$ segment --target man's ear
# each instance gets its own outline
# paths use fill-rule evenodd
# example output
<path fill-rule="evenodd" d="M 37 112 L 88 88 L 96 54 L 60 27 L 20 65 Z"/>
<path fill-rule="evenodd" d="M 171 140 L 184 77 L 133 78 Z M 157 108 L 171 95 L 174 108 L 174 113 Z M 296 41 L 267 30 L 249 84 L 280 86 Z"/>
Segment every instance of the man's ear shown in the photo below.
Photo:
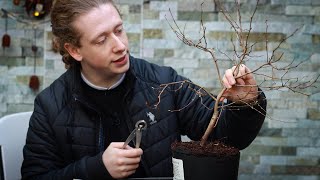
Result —
<path fill-rule="evenodd" d="M 78 48 L 73 45 L 69 43 L 65 43 L 64 46 L 64 47 L 73 58 L 78 61 L 82 61 L 82 56 L 79 51 L 79 48 Z"/>

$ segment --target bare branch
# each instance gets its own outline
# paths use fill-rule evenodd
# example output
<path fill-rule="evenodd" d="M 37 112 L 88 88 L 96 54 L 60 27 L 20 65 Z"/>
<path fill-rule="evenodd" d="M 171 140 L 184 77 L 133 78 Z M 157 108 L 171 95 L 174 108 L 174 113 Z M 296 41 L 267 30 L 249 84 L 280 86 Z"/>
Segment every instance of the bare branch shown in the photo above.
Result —
<path fill-rule="evenodd" d="M 213 0 L 217 7 L 231 27 L 236 38 L 234 41 L 232 35 L 230 40 L 232 44 L 233 51 L 231 55 L 225 51 L 218 49 L 219 52 L 232 62 L 235 67 L 233 73 L 236 78 L 241 78 L 251 73 L 262 79 L 259 85 L 241 85 L 237 84 L 234 86 L 243 87 L 250 89 L 259 87 L 265 91 L 281 91 L 285 90 L 304 95 L 310 95 L 302 90 L 312 88 L 316 88 L 315 84 L 319 81 L 320 75 L 317 75 L 310 78 L 305 76 L 293 77 L 291 72 L 299 67 L 310 59 L 309 57 L 300 62 L 296 62 L 296 57 L 288 62 L 284 60 L 284 52 L 280 52 L 282 46 L 286 41 L 297 33 L 300 28 L 295 29 L 292 33 L 281 39 L 272 50 L 269 50 L 269 28 L 268 21 L 265 21 L 264 43 L 266 54 L 258 56 L 254 54 L 254 49 L 259 42 L 250 42 L 250 37 L 254 36 L 252 32 L 253 30 L 253 21 L 259 5 L 259 0 L 257 0 L 249 21 L 249 26 L 247 30 L 243 28 L 241 12 L 241 5 L 238 0 L 235 0 L 237 10 L 236 15 L 236 21 L 232 16 L 218 0 Z M 227 90 L 223 85 L 220 70 L 220 61 L 216 56 L 215 48 L 208 46 L 208 41 L 206 35 L 207 30 L 204 24 L 203 17 L 203 4 L 201 2 L 200 37 L 197 41 L 187 37 L 185 33 L 186 26 L 181 30 L 177 22 L 173 17 L 171 10 L 169 9 L 172 19 L 172 23 L 167 19 L 168 24 L 179 40 L 188 46 L 196 48 L 210 54 L 215 66 L 220 83 L 220 90 L 216 98 L 204 87 L 200 86 L 188 80 L 164 84 L 157 88 L 159 94 L 158 101 L 154 106 L 156 109 L 160 104 L 162 95 L 167 92 L 172 92 L 176 93 L 187 85 L 187 90 L 192 91 L 194 95 L 188 103 L 176 109 L 171 109 L 172 112 L 181 111 L 192 105 L 194 101 L 199 100 L 204 107 L 209 110 L 213 110 L 213 114 L 210 122 L 199 144 L 204 145 L 217 124 L 221 113 L 223 109 L 236 110 L 243 106 L 250 107 L 259 113 L 265 115 L 271 119 L 266 112 L 261 112 L 257 102 L 247 98 L 251 91 L 245 93 L 239 94 L 236 102 L 226 104 L 220 101 L 229 96 L 224 95 Z M 266 59 L 262 61 L 258 61 L 255 68 L 250 67 L 251 71 L 240 76 L 236 76 L 238 73 L 240 65 L 259 57 Z M 215 102 L 214 107 L 207 107 L 203 101 L 205 96 L 210 96 Z"/>

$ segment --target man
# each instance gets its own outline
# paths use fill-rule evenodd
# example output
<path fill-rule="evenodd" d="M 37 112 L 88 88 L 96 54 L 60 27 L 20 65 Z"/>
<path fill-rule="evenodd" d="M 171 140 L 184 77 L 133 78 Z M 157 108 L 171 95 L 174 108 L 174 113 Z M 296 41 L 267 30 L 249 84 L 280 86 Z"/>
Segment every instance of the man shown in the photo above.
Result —
<path fill-rule="evenodd" d="M 24 160 L 21 171 L 23 179 L 117 179 L 129 177 L 172 176 L 171 152 L 170 147 L 171 143 L 180 139 L 181 134 L 187 135 L 194 140 L 199 140 L 203 134 L 213 112 L 203 106 L 212 107 L 215 101 L 209 96 L 196 99 L 189 107 L 177 112 L 169 112 L 170 109 L 177 109 L 188 103 L 195 96 L 194 92 L 185 87 L 176 92 L 170 91 L 165 92 L 157 108 L 150 108 L 158 102 L 158 94 L 153 88 L 162 84 L 186 80 L 177 74 L 171 67 L 161 67 L 133 57 L 129 55 L 128 40 L 123 27 L 123 23 L 118 11 L 112 0 L 56 0 L 51 13 L 52 30 L 57 39 L 63 60 L 68 68 L 66 72 L 38 95 L 35 100 L 34 111 L 30 121 L 30 125 L 24 150 Z M 256 136 L 264 120 L 264 114 L 266 105 L 263 93 L 259 93 L 254 79 L 247 67 L 241 65 L 239 69 L 238 78 L 234 79 L 233 72 L 234 68 L 227 70 L 223 79 L 223 83 L 228 90 L 225 94 L 229 100 L 236 102 L 239 98 L 239 94 L 246 94 L 245 103 L 258 102 L 254 109 L 243 107 L 240 111 L 224 110 L 215 131 L 212 135 L 212 139 L 226 138 L 228 143 L 242 149 L 249 145 Z M 123 148 L 124 142 L 127 137 L 134 128 L 134 124 L 140 119 L 146 119 L 148 127 L 143 133 L 141 148 L 133 148 L 132 142 Z M 239 84 L 244 86 L 233 86 Z"/>

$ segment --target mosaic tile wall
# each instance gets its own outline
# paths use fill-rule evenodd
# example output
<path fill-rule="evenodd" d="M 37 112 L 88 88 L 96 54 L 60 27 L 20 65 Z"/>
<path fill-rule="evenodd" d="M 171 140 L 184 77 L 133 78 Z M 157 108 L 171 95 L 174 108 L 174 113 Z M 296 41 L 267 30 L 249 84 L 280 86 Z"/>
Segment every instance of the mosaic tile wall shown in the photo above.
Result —
<path fill-rule="evenodd" d="M 225 69 L 231 67 L 232 63 L 222 52 L 232 52 L 233 46 L 230 40 L 234 36 L 229 24 L 218 10 L 217 6 L 210 0 L 135 0 L 116 0 L 123 17 L 126 31 L 130 40 L 130 50 L 132 55 L 146 59 L 151 62 L 172 67 L 198 84 L 211 90 L 215 93 L 219 88 L 216 71 L 209 54 L 194 48 L 186 46 L 176 36 L 170 26 L 174 23 L 173 18 L 189 39 L 196 40 L 201 37 L 200 21 L 201 15 L 206 29 L 206 35 L 208 46 L 216 49 L 217 54 L 220 64 L 220 72 L 223 73 Z M 286 90 L 265 92 L 268 99 L 268 116 L 258 137 L 248 148 L 242 151 L 239 175 L 239 179 L 294 180 L 320 180 L 320 100 L 319 89 L 310 89 L 309 93 L 315 93 L 314 95 L 306 96 L 296 93 L 291 93 Z M 16 112 L 32 110 L 35 94 L 28 86 L 30 76 L 34 74 L 34 62 L 36 58 L 36 74 L 40 77 L 41 89 L 46 87 L 65 71 L 59 55 L 52 51 L 50 25 L 45 23 L 34 26 L 8 18 L 8 32 L 11 36 L 12 40 L 10 48 L 0 49 L 0 116 Z M 281 50 L 286 53 L 283 58 L 286 63 L 294 59 L 299 62 L 305 60 L 309 61 L 291 72 L 293 76 L 300 76 L 320 74 L 320 0 L 260 0 L 252 25 L 252 32 L 248 42 L 258 42 L 252 51 L 256 54 L 255 59 L 246 63 L 250 67 L 255 67 L 262 61 L 265 44 L 266 19 L 268 24 L 268 40 L 270 49 L 277 47 L 278 42 L 292 33 L 296 28 L 300 28 L 298 32 L 281 46 Z M 251 14 L 256 4 L 256 0 L 241 0 L 241 15 L 244 26 L 248 26 Z M 24 14 L 23 1 L 20 6 L 14 6 L 10 0 L 0 0 L 0 7 L 19 14 Z M 223 0 L 222 3 L 228 11 L 235 15 L 234 0 Z M 0 17 L 0 36 L 5 33 L 5 19 Z M 35 57 L 30 48 L 35 42 L 39 48 Z M 257 78 L 260 83 L 264 78 Z"/>

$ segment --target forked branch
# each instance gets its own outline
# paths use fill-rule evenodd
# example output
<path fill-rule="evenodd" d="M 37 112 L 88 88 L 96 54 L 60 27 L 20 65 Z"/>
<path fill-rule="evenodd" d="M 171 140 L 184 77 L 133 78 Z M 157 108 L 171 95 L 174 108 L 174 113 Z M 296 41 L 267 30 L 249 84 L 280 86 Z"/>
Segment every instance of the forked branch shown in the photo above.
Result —
<path fill-rule="evenodd" d="M 251 42 L 249 39 L 252 34 L 253 28 L 253 19 L 259 5 L 259 0 L 256 1 L 255 7 L 250 17 L 248 29 L 243 28 L 241 13 L 241 4 L 236 0 L 235 1 L 237 18 L 233 18 L 231 14 L 223 6 L 219 0 L 214 0 L 214 3 L 218 6 L 219 10 L 230 25 L 233 33 L 235 34 L 236 42 L 231 39 L 233 46 L 233 51 L 231 55 L 226 52 L 219 50 L 219 52 L 226 56 L 232 62 L 235 67 L 233 73 L 236 78 L 240 78 L 251 73 L 264 79 L 259 85 L 259 87 L 268 90 L 279 90 L 285 88 L 293 92 L 308 95 L 302 91 L 307 88 L 314 87 L 319 78 L 319 75 L 313 78 L 291 77 L 289 73 L 303 63 L 295 63 L 295 58 L 290 62 L 284 62 L 283 57 L 284 53 L 280 53 L 279 57 L 275 56 L 279 53 L 281 45 L 298 32 L 299 28 L 297 29 L 287 36 L 279 41 L 277 46 L 271 51 L 269 49 L 268 25 L 267 21 L 265 22 L 266 26 L 264 38 L 266 56 L 266 60 L 256 67 L 249 67 L 251 71 L 241 76 L 237 76 L 239 70 L 239 66 L 257 57 L 254 54 L 254 49 L 258 42 Z M 257 103 L 251 103 L 245 98 L 247 94 L 239 95 L 238 102 L 233 102 L 229 104 L 224 104 L 221 100 L 228 97 L 223 96 L 227 90 L 223 85 L 219 66 L 220 62 L 213 47 L 208 47 L 208 40 L 206 37 L 207 30 L 204 24 L 203 17 L 203 12 L 201 9 L 200 30 L 200 37 L 197 41 L 187 37 L 187 36 L 179 26 L 177 22 L 173 17 L 171 10 L 169 10 L 172 19 L 172 23 L 166 18 L 172 30 L 180 41 L 184 43 L 185 45 L 196 48 L 202 51 L 209 53 L 216 71 L 221 85 L 220 90 L 217 97 L 213 96 L 206 88 L 198 85 L 188 80 L 179 82 L 175 82 L 164 84 L 157 88 L 159 93 L 158 100 L 154 107 L 155 109 L 161 102 L 161 97 L 166 91 L 170 89 L 176 92 L 180 90 L 185 85 L 189 85 L 188 90 L 195 92 L 195 95 L 190 102 L 183 106 L 170 111 L 180 111 L 191 105 L 197 98 L 200 98 L 202 105 L 202 97 L 209 95 L 215 102 L 214 107 L 205 107 L 213 112 L 211 120 L 204 134 L 201 139 L 200 145 L 203 146 L 206 142 L 209 136 L 217 125 L 221 110 L 225 108 L 230 108 L 235 104 L 243 106 L 248 106 L 258 111 L 259 113 L 263 114 L 266 112 L 260 112 L 253 106 Z M 249 88 L 257 88 L 257 85 L 236 85 L 234 86 L 245 86 Z M 179 87 L 174 89 L 171 89 L 172 86 Z M 266 70 L 267 70 L 273 74 L 268 74 Z M 201 7 L 202 9 L 203 4 L 202 2 Z M 280 63 L 286 65 L 279 65 Z"/>

